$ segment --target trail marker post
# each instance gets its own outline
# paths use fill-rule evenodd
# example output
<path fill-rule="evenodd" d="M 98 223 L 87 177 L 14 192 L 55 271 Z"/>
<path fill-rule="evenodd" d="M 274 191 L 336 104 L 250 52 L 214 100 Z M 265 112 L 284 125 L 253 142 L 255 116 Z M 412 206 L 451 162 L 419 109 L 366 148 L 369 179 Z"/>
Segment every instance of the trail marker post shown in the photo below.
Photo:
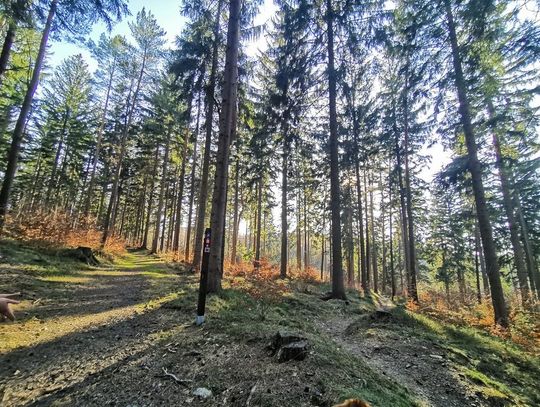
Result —
<path fill-rule="evenodd" d="M 211 239 L 211 228 L 206 228 L 203 239 L 203 253 L 200 272 L 200 281 L 198 301 L 196 321 L 195 322 L 198 326 L 203 324 L 205 320 L 205 307 L 207 290 L 208 280 L 209 259 L 210 255 Z"/>

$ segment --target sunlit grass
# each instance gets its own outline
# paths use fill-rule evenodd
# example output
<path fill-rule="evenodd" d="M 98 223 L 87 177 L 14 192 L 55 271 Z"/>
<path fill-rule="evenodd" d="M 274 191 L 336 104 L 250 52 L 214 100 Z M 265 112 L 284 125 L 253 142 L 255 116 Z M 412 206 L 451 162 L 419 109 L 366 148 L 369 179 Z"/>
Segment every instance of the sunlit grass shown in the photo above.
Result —
<path fill-rule="evenodd" d="M 178 293 L 173 293 L 128 306 L 116 308 L 102 312 L 83 315 L 69 316 L 61 316 L 46 320 L 46 324 L 42 324 L 42 320 L 35 318 L 26 321 L 3 325 L 0 331 L 0 353 L 19 348 L 27 347 L 46 342 L 77 332 L 81 332 L 91 327 L 102 325 L 110 325 L 130 318 L 142 312 L 148 311 L 158 307 L 167 302 L 177 299 L 179 295 Z"/>
<path fill-rule="evenodd" d="M 77 284 L 86 284 L 90 283 L 95 280 L 91 278 L 87 277 L 73 276 L 66 275 L 64 276 L 56 276 L 38 277 L 37 279 L 41 281 L 54 283 Z"/>

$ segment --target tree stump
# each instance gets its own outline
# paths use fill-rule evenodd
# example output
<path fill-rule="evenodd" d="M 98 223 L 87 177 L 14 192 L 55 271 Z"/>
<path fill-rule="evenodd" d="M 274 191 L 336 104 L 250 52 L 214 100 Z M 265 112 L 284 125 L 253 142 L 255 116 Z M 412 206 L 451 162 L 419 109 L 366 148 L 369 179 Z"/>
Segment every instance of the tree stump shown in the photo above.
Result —
<path fill-rule="evenodd" d="M 277 357 L 277 362 L 284 362 L 292 360 L 304 360 L 308 353 L 309 345 L 306 339 L 301 341 L 293 342 L 283 346 L 278 350 Z"/>
<path fill-rule="evenodd" d="M 309 345 L 307 339 L 297 334 L 295 334 L 279 331 L 273 337 L 269 347 L 272 352 L 272 355 L 277 355 L 276 357 L 278 362 L 284 362 L 292 360 L 304 360 L 308 353 Z"/>
<path fill-rule="evenodd" d="M 100 263 L 94 254 L 91 248 L 87 247 L 80 246 L 75 249 L 69 249 L 64 252 L 64 256 L 73 258 L 80 261 L 92 266 L 98 266 Z"/>

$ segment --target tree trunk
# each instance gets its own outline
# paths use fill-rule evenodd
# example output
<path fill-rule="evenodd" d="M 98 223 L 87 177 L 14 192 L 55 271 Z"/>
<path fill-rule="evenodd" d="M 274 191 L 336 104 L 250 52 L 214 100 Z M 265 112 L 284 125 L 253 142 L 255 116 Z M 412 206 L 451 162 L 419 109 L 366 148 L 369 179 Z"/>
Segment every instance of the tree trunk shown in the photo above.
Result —
<path fill-rule="evenodd" d="M 65 139 L 67 123 L 69 116 L 69 109 L 66 110 L 64 118 L 59 142 L 57 147 L 49 181 L 45 201 L 45 205 L 49 208 L 52 193 L 55 188 L 57 183 L 56 178 L 58 167 L 60 163 L 60 158 L 62 151 Z"/>
<path fill-rule="evenodd" d="M 302 242 L 301 235 L 302 237 L 301 228 L 301 214 L 300 195 L 300 191 L 297 187 L 296 200 L 297 201 L 296 208 L 296 216 L 297 220 L 296 231 L 296 257 L 297 271 L 301 270 L 302 264 Z M 299 177 L 298 170 L 297 172 Z"/>
<path fill-rule="evenodd" d="M 482 170 L 477 154 L 477 147 L 471 119 L 469 104 L 466 92 L 466 85 L 462 69 L 456 32 L 451 7 L 449 0 L 444 1 L 445 6 L 454 70 L 454 75 L 459 104 L 459 108 L 468 154 L 468 167 L 471 174 L 474 195 L 479 226 L 484 250 L 484 254 L 490 286 L 495 319 L 496 323 L 504 327 L 508 327 L 508 313 L 502 287 L 499 268 L 491 223 L 489 217 L 482 179 Z"/>
<path fill-rule="evenodd" d="M 407 222 L 408 244 L 409 253 L 408 257 L 409 265 L 408 269 L 409 273 L 408 284 L 408 296 L 413 302 L 418 303 L 419 301 L 417 289 L 417 276 L 416 249 L 414 231 L 414 220 L 412 210 L 412 195 L 410 181 L 409 158 L 409 127 L 408 116 L 409 112 L 408 103 L 408 76 L 406 76 L 405 91 L 403 103 L 404 117 L 404 149 L 405 179 L 405 190 L 406 200 Z M 408 69 L 408 61 L 407 63 L 407 71 Z"/>
<path fill-rule="evenodd" d="M 374 214 L 373 189 L 373 185 L 372 178 L 370 175 L 369 179 L 369 183 L 370 187 L 369 191 L 370 205 L 370 215 L 371 233 L 372 237 L 371 242 L 372 255 L 371 256 L 372 262 L 373 280 L 373 284 L 374 292 L 378 293 L 379 282 L 378 281 L 378 258 L 376 236 L 375 229 Z"/>
<path fill-rule="evenodd" d="M 53 19 L 56 11 L 58 0 L 52 0 L 43 32 L 38 53 L 30 81 L 19 115 L 16 125 L 14 130 L 2 187 L 0 191 L 0 236 L 2 233 L 8 208 L 11 189 L 16 173 L 20 149 L 27 120 L 35 92 L 37 88 L 46 50 Z"/>
<path fill-rule="evenodd" d="M 158 249 L 158 242 L 160 237 L 163 207 L 166 186 L 168 173 L 169 148 L 170 144 L 170 131 L 167 135 L 163 160 L 162 174 L 159 193 L 155 224 L 154 235 L 152 243 L 151 252 L 153 254 L 157 253 Z"/>
<path fill-rule="evenodd" d="M 208 197 L 208 184 L 210 165 L 210 160 L 214 107 L 214 95 L 216 83 L 219 43 L 219 37 L 220 19 L 223 0 L 218 0 L 216 19 L 213 30 L 212 58 L 210 75 L 206 95 L 206 104 L 205 127 L 206 132 L 202 171 L 198 203 L 196 232 L 195 236 L 193 264 L 196 270 L 200 267 L 202 252 L 202 242 L 205 225 L 207 199 Z"/>
<path fill-rule="evenodd" d="M 16 25 L 14 22 L 10 22 L 7 29 L 2 49 L 0 55 L 0 88 L 1 88 L 4 75 L 8 64 L 9 58 L 14 41 L 15 37 L 16 29 Z"/>
<path fill-rule="evenodd" d="M 379 179 L 379 184 L 381 199 L 380 208 L 381 230 L 382 257 L 382 281 L 381 290 L 384 295 L 386 291 L 387 279 L 387 266 L 386 257 L 387 257 L 385 233 L 386 232 L 385 221 L 385 215 L 384 194 L 384 190 L 382 182 L 382 172 Z"/>
<path fill-rule="evenodd" d="M 362 198 L 361 199 L 362 194 L 360 181 L 359 158 L 357 153 L 355 159 L 356 190 L 357 194 L 358 223 L 359 231 L 359 250 L 361 273 L 361 286 L 363 291 L 365 292 L 369 290 L 369 287 L 367 279 L 366 258 L 364 236 L 363 211 Z"/>
<path fill-rule="evenodd" d="M 393 301 L 396 294 L 395 269 L 394 261 L 393 242 L 393 221 L 392 214 L 393 216 L 392 193 L 392 176 L 391 178 L 392 168 L 391 161 L 390 159 L 389 172 L 389 240 L 390 262 L 390 267 L 391 289 L 391 297 Z"/>
<path fill-rule="evenodd" d="M 527 260 L 527 265 L 530 283 L 531 283 L 531 287 L 536 289 L 537 298 L 540 299 L 540 274 L 534 255 L 533 250 L 531 246 L 529 235 L 528 227 L 524 217 L 520 199 L 519 195 L 517 190 L 514 190 L 514 201 L 516 210 L 520 225 L 522 239 L 524 245 L 525 253 Z"/>
<path fill-rule="evenodd" d="M 285 124 L 283 134 L 282 170 L 281 209 L 281 240 L 280 263 L 280 278 L 287 278 L 288 258 L 288 207 L 287 203 L 288 199 L 288 149 L 287 137 L 288 137 L 286 125 Z"/>
<path fill-rule="evenodd" d="M 191 250 L 191 237 L 192 225 L 193 209 L 195 190 L 195 178 L 197 163 L 197 151 L 198 139 L 200 128 L 201 100 L 201 95 L 199 94 L 197 106 L 197 114 L 196 127 L 193 145 L 193 155 L 191 172 L 190 179 L 190 189 L 189 204 L 187 226 L 186 236 L 185 255 L 185 261 L 188 262 L 191 258 L 190 252 Z"/>
<path fill-rule="evenodd" d="M 241 0 L 230 0 L 229 7 L 229 14 L 225 68 L 220 117 L 220 127 L 216 165 L 216 169 L 211 216 L 212 244 L 210 250 L 208 281 L 208 292 L 219 292 L 221 287 L 225 218 L 225 214 L 227 199 L 227 188 L 229 157 L 231 139 L 236 127 L 236 120 L 235 107 L 237 102 L 238 68 L 239 38 Z"/>
<path fill-rule="evenodd" d="M 92 200 L 95 181 L 95 177 L 97 166 L 98 161 L 99 163 L 101 149 L 101 145 L 104 129 L 110 96 L 111 89 L 115 71 L 116 61 L 116 57 L 109 77 L 104 105 L 101 117 L 100 124 L 97 134 L 95 152 L 92 163 L 92 167 L 91 172 L 87 195 L 84 208 L 84 216 L 88 216 Z"/>
<path fill-rule="evenodd" d="M 511 191 L 509 172 L 511 169 L 507 168 L 507 165 L 502 154 L 499 136 L 496 129 L 492 127 L 492 140 L 496 158 L 495 163 L 499 176 L 503 198 L 503 204 L 507 220 L 510 237 L 514 255 L 514 262 L 518 278 L 522 303 L 523 306 L 527 306 L 530 298 L 529 288 L 527 278 L 527 271 L 525 261 L 525 253 L 520 241 L 519 232 L 519 226 L 514 214 L 514 208 Z M 487 104 L 490 120 L 495 120 L 495 109 L 490 99 Z"/>
<path fill-rule="evenodd" d="M 237 249 L 239 229 L 239 222 L 240 218 L 239 209 L 239 195 L 240 183 L 239 179 L 240 165 L 240 160 L 237 156 L 235 167 L 235 189 L 233 207 L 232 232 L 231 253 L 230 258 L 231 264 L 237 264 Z"/>
<path fill-rule="evenodd" d="M 257 227 L 255 249 L 255 268 L 260 268 L 261 240 L 261 235 L 262 225 L 261 221 L 262 211 L 262 186 L 263 182 L 262 177 L 262 173 L 258 181 L 257 204 Z"/>
<path fill-rule="evenodd" d="M 184 134 L 181 157 L 182 161 L 180 173 L 179 178 L 179 186 L 177 199 L 176 206 L 176 214 L 174 235 L 172 248 L 174 253 L 175 258 L 179 259 L 180 237 L 181 233 L 182 211 L 183 196 L 184 192 L 185 179 L 185 175 L 187 155 L 187 151 L 189 140 L 189 119 L 188 124 Z M 191 99 L 188 103 L 188 118 L 191 117 Z"/>
<path fill-rule="evenodd" d="M 111 193 L 111 199 L 106 217 L 102 239 L 102 245 L 105 245 L 108 237 L 110 235 L 115 223 L 116 213 L 116 207 L 114 204 L 118 194 L 118 187 L 127 145 L 127 141 L 132 122 L 134 110 L 136 109 L 137 100 L 141 85 L 147 60 L 147 51 L 145 48 L 143 52 L 143 57 L 135 89 L 131 103 L 128 103 L 127 119 L 122 133 L 121 140 L 120 152 L 116 169 L 115 171 L 113 185 Z"/>
<path fill-rule="evenodd" d="M 403 246 L 405 275 L 407 280 L 407 288 L 409 288 L 410 284 L 409 280 L 411 272 L 410 271 L 410 260 L 409 258 L 410 254 L 408 234 L 408 228 L 407 213 L 405 197 L 405 188 L 403 183 L 403 179 L 401 159 L 401 153 L 399 143 L 399 136 L 397 130 L 397 124 L 394 116 L 395 145 L 395 151 L 397 164 L 398 180 L 399 185 L 400 207 L 401 222 L 402 226 L 401 234 Z"/>
<path fill-rule="evenodd" d="M 334 64 L 334 33 L 333 26 L 334 14 L 332 6 L 332 0 L 326 0 L 327 10 L 327 32 L 328 42 L 327 46 L 328 52 L 328 74 L 329 96 L 329 116 L 330 138 L 329 142 L 330 164 L 331 203 L 332 223 L 332 248 L 333 252 L 332 259 L 332 298 L 341 299 L 346 299 L 343 279 L 342 260 L 341 221 L 341 199 L 340 192 L 338 130 L 336 102 L 337 94 L 337 83 L 336 72 Z"/>
<path fill-rule="evenodd" d="M 146 215 L 146 219 L 143 237 L 141 248 L 147 249 L 148 245 L 148 238 L 152 208 L 154 192 L 154 186 L 155 178 L 157 173 L 158 159 L 158 153 L 159 149 L 156 147 L 155 157 L 151 177 L 149 192 L 148 206 Z"/>
<path fill-rule="evenodd" d="M 363 172 L 364 186 L 364 194 L 365 216 L 365 256 L 366 272 L 366 284 L 368 292 L 371 288 L 371 245 L 369 221 L 368 195 L 368 184 L 366 174 L 367 170 L 365 168 Z"/>

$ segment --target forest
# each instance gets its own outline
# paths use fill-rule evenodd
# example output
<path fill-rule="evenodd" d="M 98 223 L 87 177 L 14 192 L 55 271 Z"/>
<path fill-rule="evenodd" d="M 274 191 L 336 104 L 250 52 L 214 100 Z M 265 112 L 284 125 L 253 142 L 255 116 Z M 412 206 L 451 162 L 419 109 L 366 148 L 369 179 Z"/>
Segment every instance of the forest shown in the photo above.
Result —
<path fill-rule="evenodd" d="M 131 4 L 126 0 L 4 0 L 0 12 L 0 293 L 0 315 L 17 321 L 0 326 L 0 405 L 155 405 L 330 406 L 349 398 L 342 406 L 463 406 L 536 405 L 540 334 L 540 3 L 535 0 L 369 0 L 183 0 Z M 281 329 L 295 332 L 312 349 L 290 365 L 262 361 L 261 343 Z M 201 362 L 216 370 L 210 374 L 198 365 L 212 346 L 227 348 L 238 358 L 255 354 L 261 365 L 242 367 L 256 381 L 239 390 L 248 378 L 226 378 L 235 360 Z M 206 227 L 212 232 L 207 266 L 208 320 L 201 328 L 193 326 Z M 135 397 L 127 390 L 146 380 L 129 363 L 138 364 L 167 382 Z M 58 372 L 60 382 L 45 377 L 59 365 L 32 360 L 41 351 L 68 364 L 73 373 Z M 178 25 L 178 34 L 173 42 L 152 10 L 165 8 Z M 81 50 L 53 65 L 51 48 L 73 43 Z M 111 365 L 99 360 L 98 349 L 115 341 L 124 343 L 110 357 Z M 431 368 L 440 379 L 457 383 L 445 391 L 430 374 Z M 437 368 L 410 360 L 424 352 Z M 271 382 L 286 376 L 298 389 Z M 108 339 L 91 332 L 109 326 Z M 81 357 L 89 363 L 78 370 L 71 365 Z M 116 395 L 106 377 L 125 389 Z M 127 20 L 126 33 L 116 33 L 115 27 Z M 413 341 L 406 350 L 395 336 Z M 275 352 L 280 362 L 288 341 Z M 200 358 L 190 363 L 172 358 Z M 58 350 L 73 347 L 67 357 Z"/>

